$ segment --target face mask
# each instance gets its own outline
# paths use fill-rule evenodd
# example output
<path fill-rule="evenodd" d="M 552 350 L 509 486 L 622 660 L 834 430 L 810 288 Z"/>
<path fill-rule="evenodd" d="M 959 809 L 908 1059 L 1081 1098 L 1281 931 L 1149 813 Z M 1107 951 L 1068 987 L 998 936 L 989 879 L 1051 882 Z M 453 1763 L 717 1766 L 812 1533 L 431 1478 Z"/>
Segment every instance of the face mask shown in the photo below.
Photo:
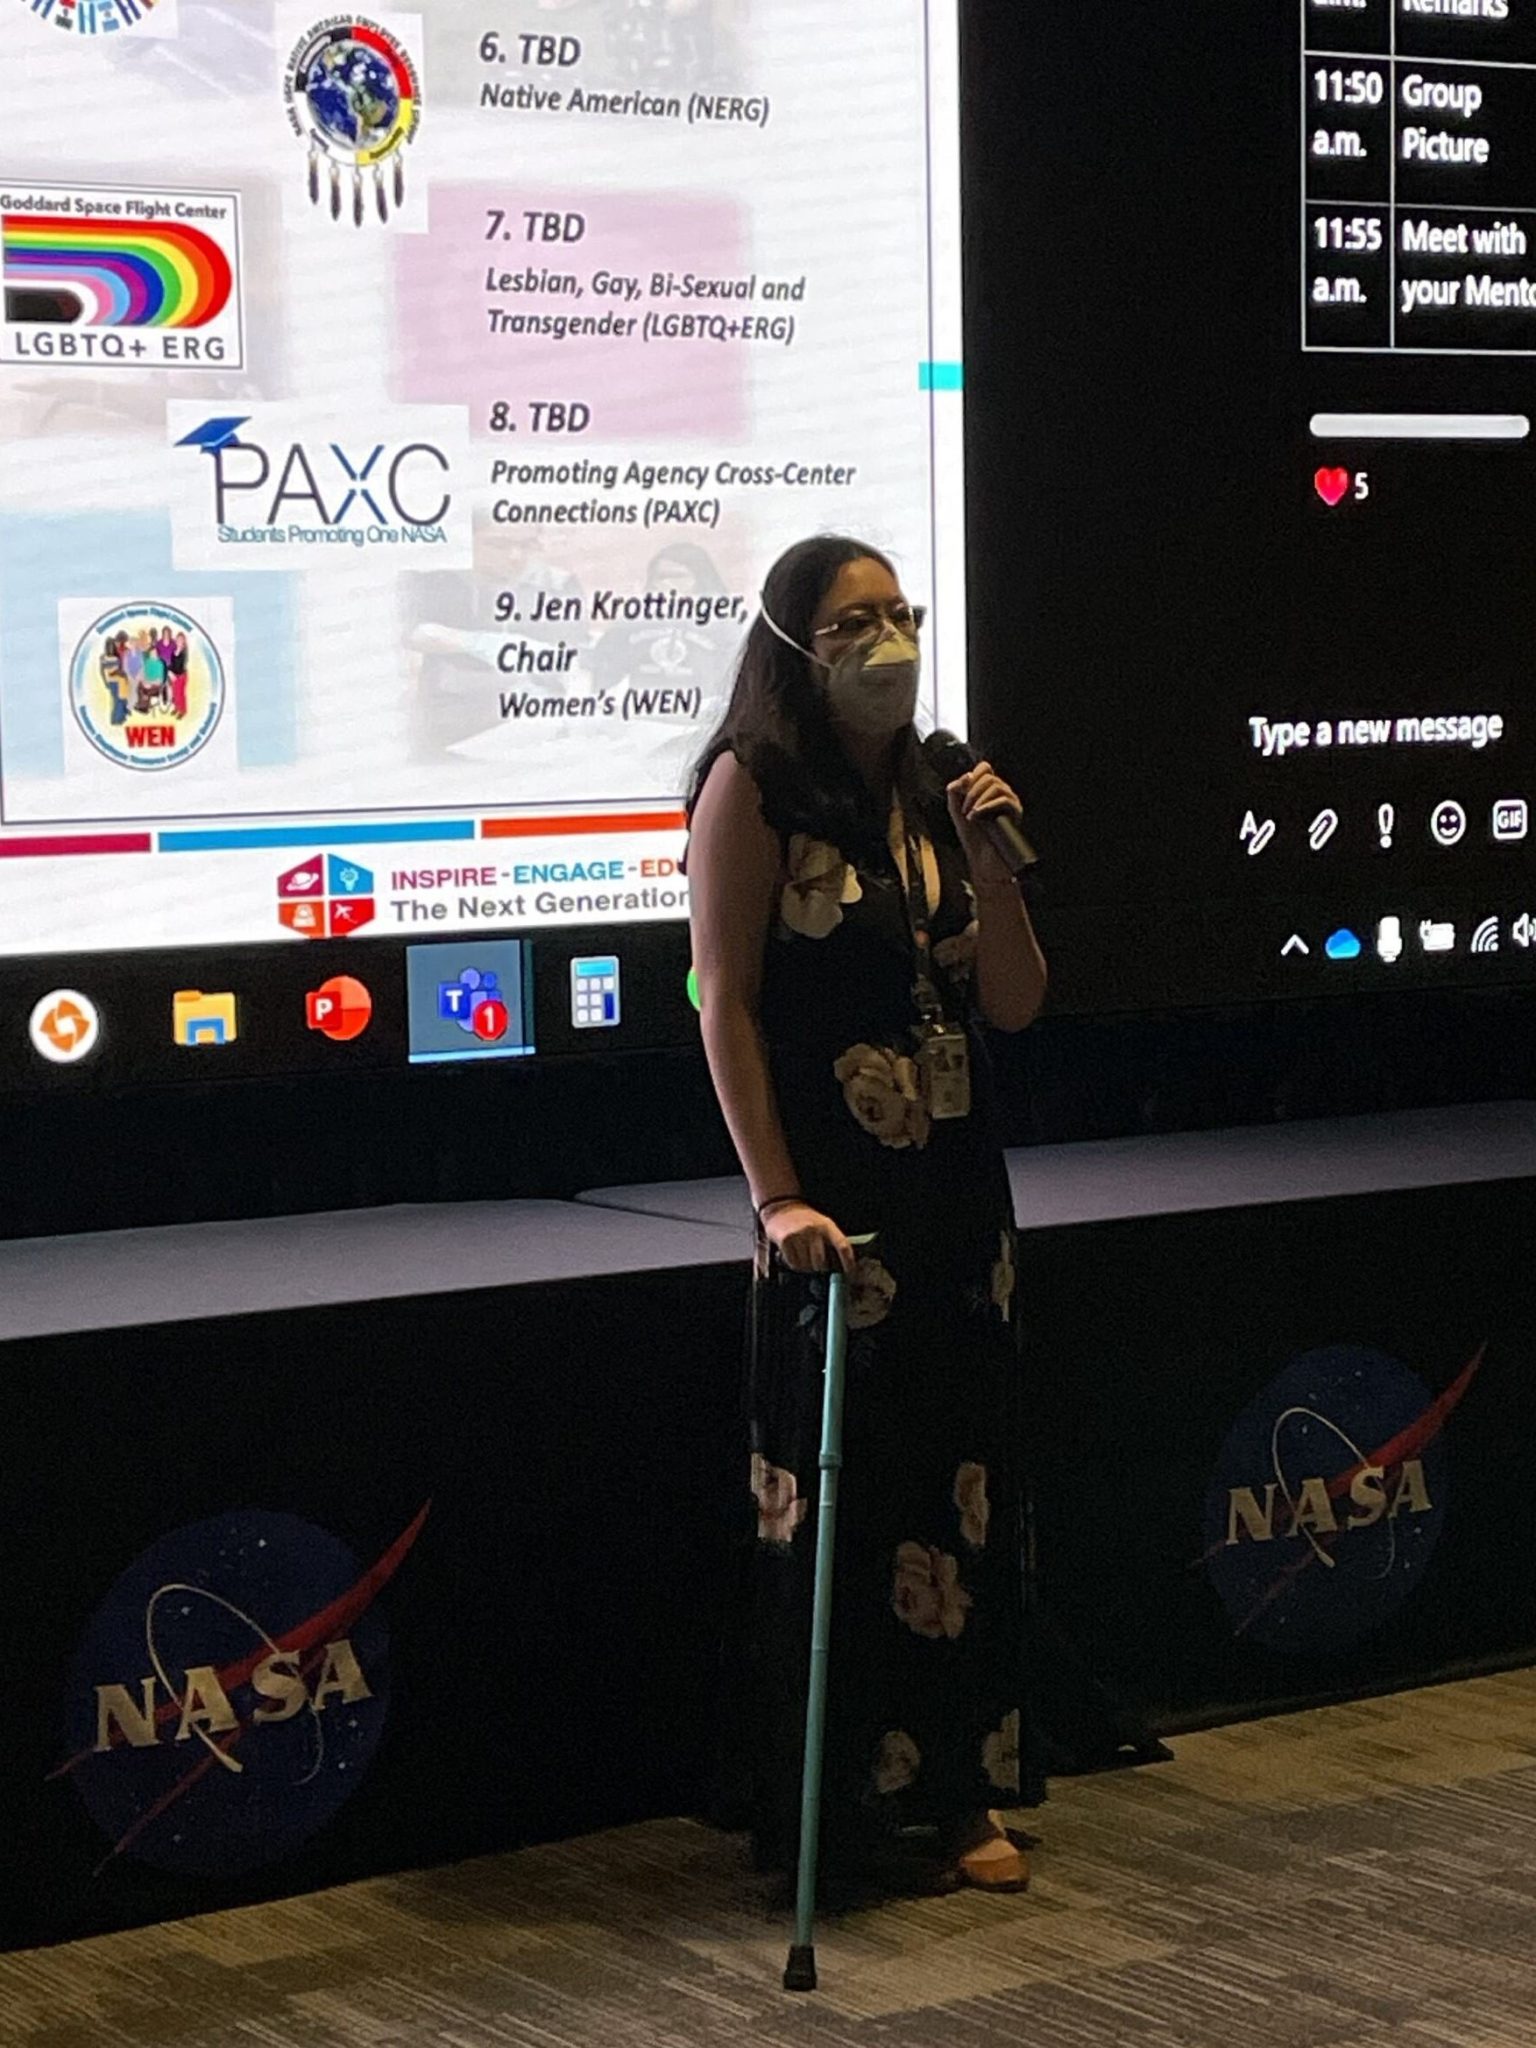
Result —
<path fill-rule="evenodd" d="M 827 699 L 835 725 L 867 737 L 890 737 L 911 722 L 916 709 L 920 670 L 920 651 L 914 639 L 886 625 L 877 637 L 848 648 L 832 664 L 789 638 L 764 610 L 762 616 L 772 632 L 825 670 Z"/>
<path fill-rule="evenodd" d="M 871 737 L 891 736 L 912 721 L 917 701 L 920 664 L 920 651 L 912 638 L 888 628 L 872 645 L 857 646 L 844 652 L 827 672 L 827 695 L 834 722 L 852 732 Z"/>

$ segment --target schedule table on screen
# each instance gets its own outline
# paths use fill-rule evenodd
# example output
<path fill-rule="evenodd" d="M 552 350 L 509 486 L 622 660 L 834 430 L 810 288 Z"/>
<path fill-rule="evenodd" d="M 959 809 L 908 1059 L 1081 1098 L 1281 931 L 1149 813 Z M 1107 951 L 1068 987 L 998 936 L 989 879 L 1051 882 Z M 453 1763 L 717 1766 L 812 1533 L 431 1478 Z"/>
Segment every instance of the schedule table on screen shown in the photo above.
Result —
<path fill-rule="evenodd" d="M 1302 0 L 1303 340 L 1307 349 L 1412 353 L 1536 354 L 1536 10 L 1518 0 L 1454 0 L 1400 0 Z"/>

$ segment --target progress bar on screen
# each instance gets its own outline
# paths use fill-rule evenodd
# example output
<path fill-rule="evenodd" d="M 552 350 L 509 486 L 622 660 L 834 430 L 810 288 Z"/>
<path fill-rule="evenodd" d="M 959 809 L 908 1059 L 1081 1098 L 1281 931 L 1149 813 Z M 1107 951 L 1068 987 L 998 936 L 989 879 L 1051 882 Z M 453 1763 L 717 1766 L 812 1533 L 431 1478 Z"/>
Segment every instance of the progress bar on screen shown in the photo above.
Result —
<path fill-rule="evenodd" d="M 1432 412 L 1395 413 L 1316 413 L 1309 422 L 1312 436 L 1318 439 L 1456 441 L 1523 441 L 1530 435 L 1530 421 L 1527 415 Z"/>

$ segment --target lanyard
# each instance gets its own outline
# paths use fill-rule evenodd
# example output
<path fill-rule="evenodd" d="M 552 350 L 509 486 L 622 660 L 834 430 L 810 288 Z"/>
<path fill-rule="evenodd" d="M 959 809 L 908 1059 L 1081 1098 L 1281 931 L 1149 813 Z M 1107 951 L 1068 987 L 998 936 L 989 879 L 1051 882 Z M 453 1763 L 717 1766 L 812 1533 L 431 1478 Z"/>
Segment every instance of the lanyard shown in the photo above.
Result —
<path fill-rule="evenodd" d="M 902 892 L 904 908 L 913 951 L 913 997 L 925 1024 L 942 1024 L 944 1020 L 943 1002 L 930 971 L 930 914 L 938 907 L 929 905 L 921 836 L 914 834 L 903 810 L 902 821 L 906 875 Z"/>

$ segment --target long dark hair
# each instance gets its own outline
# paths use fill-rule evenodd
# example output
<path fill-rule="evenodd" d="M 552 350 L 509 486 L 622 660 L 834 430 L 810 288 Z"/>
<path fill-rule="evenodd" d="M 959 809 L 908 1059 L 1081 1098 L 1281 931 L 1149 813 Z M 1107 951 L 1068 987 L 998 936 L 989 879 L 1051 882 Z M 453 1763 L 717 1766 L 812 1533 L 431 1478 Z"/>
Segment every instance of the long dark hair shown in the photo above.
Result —
<path fill-rule="evenodd" d="M 752 623 L 738 661 L 730 702 L 694 768 L 687 800 L 689 821 L 712 766 L 723 753 L 732 751 L 757 781 L 767 819 L 779 832 L 806 832 L 832 843 L 851 861 L 879 862 L 886 846 L 887 824 L 839 742 L 806 657 L 773 633 L 760 613 Z M 813 616 L 842 568 L 855 561 L 873 560 L 895 574 L 881 550 L 845 535 L 819 534 L 789 547 L 770 568 L 762 588 L 762 607 L 791 640 L 809 647 Z M 925 764 L 911 727 L 901 736 L 893 766 L 896 791 L 907 815 L 929 832 L 948 836 L 951 829 L 941 781 Z"/>

